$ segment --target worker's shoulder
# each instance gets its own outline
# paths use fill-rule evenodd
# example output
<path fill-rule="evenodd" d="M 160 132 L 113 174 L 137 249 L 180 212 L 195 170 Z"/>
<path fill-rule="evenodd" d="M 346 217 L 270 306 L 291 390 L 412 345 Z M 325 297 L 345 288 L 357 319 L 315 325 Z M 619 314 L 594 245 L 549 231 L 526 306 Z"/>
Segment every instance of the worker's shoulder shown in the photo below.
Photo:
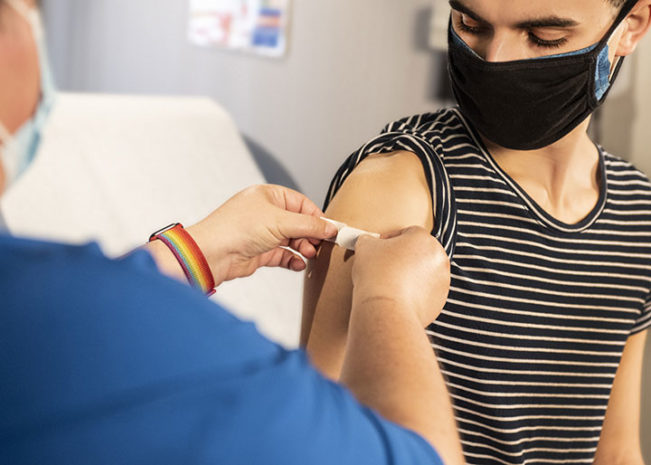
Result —
<path fill-rule="evenodd" d="M 3 234 L 0 238 L 0 271 L 5 272 L 12 269 L 16 271 L 34 267 L 44 273 L 50 271 L 57 270 L 61 272 L 65 270 L 67 265 L 89 260 L 100 260 L 104 258 L 99 247 L 95 242 L 82 245 L 65 244 L 31 238 L 19 237 Z M 15 277 L 20 277 L 19 273 L 10 273 Z"/>
<path fill-rule="evenodd" d="M 218 353 L 228 353 L 229 348 L 239 347 L 238 338 L 252 349 L 242 349 L 241 354 L 253 360 L 276 354 L 275 346 L 261 337 L 252 324 L 243 322 L 208 299 L 199 291 L 161 274 L 147 251 L 139 250 L 118 259 L 106 257 L 97 244 L 77 245 L 58 244 L 12 237 L 2 235 L 0 239 L 0 293 L 3 309 L 0 318 L 0 328 L 3 321 L 9 326 L 19 327 L 27 321 L 47 320 L 53 327 L 39 329 L 52 340 L 59 338 L 73 341 L 101 339 L 107 331 L 120 340 L 125 348 L 130 345 L 136 347 L 141 339 L 165 339 L 160 343 L 170 348 L 175 345 L 177 355 L 181 355 L 183 347 L 200 347 L 204 353 L 211 349 L 214 358 Z M 186 358 L 177 368 L 188 367 L 197 355 L 185 353 Z M 201 362 L 214 369 L 217 358 Z M 215 331 L 222 331 L 229 336 L 215 338 Z M 98 346 L 92 349 L 100 352 L 105 349 Z M 158 357 L 156 353 L 149 353 L 152 358 Z"/>
<path fill-rule="evenodd" d="M 123 285 L 130 284 L 136 287 L 136 282 L 144 276 L 153 277 L 158 274 L 154 262 L 146 252 L 141 251 L 119 260 L 113 260 L 105 256 L 97 243 L 91 242 L 84 244 L 66 244 L 29 238 L 25 238 L 2 235 L 0 239 L 0 278 L 4 296 L 23 305 L 31 305 L 40 310 L 44 298 L 54 306 L 79 304 L 94 305 L 106 294 L 110 294 Z M 128 300 L 123 294 L 122 302 L 125 306 Z"/>
<path fill-rule="evenodd" d="M 143 251 L 136 252 L 116 260 L 108 258 L 102 251 L 98 243 L 92 241 L 82 244 L 62 243 L 27 237 L 18 237 L 2 234 L 0 238 L 0 268 L 4 270 L 8 267 L 13 269 L 34 267 L 45 272 L 65 273 L 68 269 L 77 274 L 80 266 L 92 269 L 112 269 L 138 268 L 150 271 L 155 270 L 155 263 L 149 254 Z"/>
<path fill-rule="evenodd" d="M 356 166 L 346 179 L 330 203 L 328 209 L 328 215 L 357 227 L 370 229 L 380 232 L 386 232 L 412 225 L 418 225 L 431 228 L 433 222 L 432 213 L 432 195 L 421 161 L 414 153 L 403 151 L 384 154 L 372 154 Z"/>

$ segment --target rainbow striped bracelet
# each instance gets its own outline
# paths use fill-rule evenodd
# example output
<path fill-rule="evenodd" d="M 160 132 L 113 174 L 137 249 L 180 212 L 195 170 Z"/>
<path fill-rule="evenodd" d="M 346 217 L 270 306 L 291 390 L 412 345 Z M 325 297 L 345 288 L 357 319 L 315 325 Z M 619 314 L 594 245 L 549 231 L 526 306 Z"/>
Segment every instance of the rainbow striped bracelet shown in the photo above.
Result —
<path fill-rule="evenodd" d="M 215 293 L 215 281 L 207 261 L 201 250 L 193 239 L 180 223 L 174 223 L 154 233 L 150 237 L 149 242 L 160 240 L 169 248 L 176 258 L 181 266 L 188 281 L 192 287 L 199 289 L 207 295 L 210 296 Z"/>

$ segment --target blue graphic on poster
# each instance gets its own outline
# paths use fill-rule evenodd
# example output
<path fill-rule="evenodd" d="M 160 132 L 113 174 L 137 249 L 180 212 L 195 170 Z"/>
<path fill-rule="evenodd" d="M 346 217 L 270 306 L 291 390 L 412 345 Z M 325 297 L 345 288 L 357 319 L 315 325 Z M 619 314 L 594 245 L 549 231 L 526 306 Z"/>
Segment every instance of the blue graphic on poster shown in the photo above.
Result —
<path fill-rule="evenodd" d="M 190 14 L 189 37 L 193 44 L 206 47 L 216 47 L 254 52 L 259 54 L 276 57 L 284 56 L 287 49 L 287 39 L 289 19 L 290 0 L 190 0 Z"/>

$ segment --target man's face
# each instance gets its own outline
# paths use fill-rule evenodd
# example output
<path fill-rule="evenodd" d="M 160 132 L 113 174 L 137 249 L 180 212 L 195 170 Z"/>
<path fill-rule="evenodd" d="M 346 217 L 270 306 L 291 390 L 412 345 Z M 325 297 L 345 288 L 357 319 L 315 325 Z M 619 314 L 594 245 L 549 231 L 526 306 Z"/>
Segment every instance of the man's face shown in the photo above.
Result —
<path fill-rule="evenodd" d="M 453 26 L 458 35 L 480 56 L 489 62 L 501 62 L 525 59 L 564 53 L 583 49 L 600 41 L 612 25 L 619 10 L 607 0 L 451 0 Z M 616 34 L 612 42 L 619 40 Z"/>

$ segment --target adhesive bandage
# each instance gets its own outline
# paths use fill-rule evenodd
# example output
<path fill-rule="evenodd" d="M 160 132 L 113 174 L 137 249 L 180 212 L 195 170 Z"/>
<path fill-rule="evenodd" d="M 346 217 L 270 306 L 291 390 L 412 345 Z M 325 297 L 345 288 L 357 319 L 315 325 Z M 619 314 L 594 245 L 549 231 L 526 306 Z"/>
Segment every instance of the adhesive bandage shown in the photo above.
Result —
<path fill-rule="evenodd" d="M 327 240 L 349 250 L 354 251 L 358 238 L 363 235 L 369 235 L 376 238 L 381 238 L 380 234 L 372 233 L 359 229 L 351 227 L 343 223 L 323 217 L 322 219 L 336 226 L 339 231 L 336 237 Z"/>

